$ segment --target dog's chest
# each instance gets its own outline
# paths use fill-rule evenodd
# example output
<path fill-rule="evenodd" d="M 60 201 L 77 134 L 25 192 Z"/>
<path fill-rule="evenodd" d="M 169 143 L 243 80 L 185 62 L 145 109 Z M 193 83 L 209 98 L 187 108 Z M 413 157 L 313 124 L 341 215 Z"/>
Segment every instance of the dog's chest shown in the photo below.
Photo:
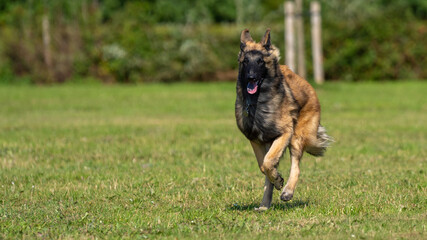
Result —
<path fill-rule="evenodd" d="M 279 128 L 278 122 L 280 119 L 278 106 L 270 102 L 266 102 L 262 103 L 258 102 L 255 104 L 249 106 L 246 104 L 240 104 L 236 101 L 236 113 L 237 123 L 239 128 L 244 135 L 250 140 L 258 141 L 263 142 L 270 142 L 282 134 L 282 132 Z"/>

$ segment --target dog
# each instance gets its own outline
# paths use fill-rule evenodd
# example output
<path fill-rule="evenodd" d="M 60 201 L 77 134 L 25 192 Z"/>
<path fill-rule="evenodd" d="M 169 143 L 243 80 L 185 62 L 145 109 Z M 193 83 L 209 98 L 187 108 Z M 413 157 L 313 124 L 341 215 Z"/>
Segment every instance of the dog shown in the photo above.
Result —
<path fill-rule="evenodd" d="M 260 207 L 255 210 L 267 210 L 271 205 L 274 187 L 281 192 L 280 199 L 287 202 L 293 197 L 300 172 L 299 164 L 304 151 L 315 156 L 323 156 L 332 138 L 326 134 L 325 128 L 320 125 L 320 104 L 316 93 L 312 86 L 285 65 L 279 65 L 280 54 L 278 48 L 271 44 L 270 29 L 267 30 L 262 40 L 258 43 L 253 40 L 247 28 L 241 32 L 240 49 L 238 57 L 239 69 L 236 87 L 235 116 L 238 127 L 250 142 L 261 171 L 265 176 L 264 194 Z M 289 148 L 291 163 L 289 179 L 283 188 L 284 180 L 278 170 L 279 160 L 287 147 Z"/>

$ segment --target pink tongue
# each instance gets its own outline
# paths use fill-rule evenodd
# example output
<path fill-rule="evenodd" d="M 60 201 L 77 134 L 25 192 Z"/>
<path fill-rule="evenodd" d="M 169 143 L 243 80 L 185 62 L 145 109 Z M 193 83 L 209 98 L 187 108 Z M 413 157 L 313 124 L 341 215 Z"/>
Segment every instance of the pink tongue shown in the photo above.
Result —
<path fill-rule="evenodd" d="M 257 83 L 253 82 L 249 82 L 247 88 L 247 92 L 250 94 L 255 94 L 257 91 L 258 86 Z"/>

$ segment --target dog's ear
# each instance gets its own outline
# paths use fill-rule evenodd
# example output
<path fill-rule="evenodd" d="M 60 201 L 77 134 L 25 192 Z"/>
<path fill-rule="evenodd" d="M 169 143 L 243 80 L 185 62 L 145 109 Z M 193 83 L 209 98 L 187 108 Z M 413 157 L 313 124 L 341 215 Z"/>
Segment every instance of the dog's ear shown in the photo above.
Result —
<path fill-rule="evenodd" d="M 262 40 L 261 39 L 261 44 L 267 49 L 265 50 L 269 50 L 271 46 L 270 32 L 270 28 L 269 27 L 266 31 L 264 36 Z"/>
<path fill-rule="evenodd" d="M 247 42 L 252 42 L 253 40 L 250 34 L 248 29 L 246 29 L 242 31 L 240 41 L 241 41 L 240 46 L 241 50 L 243 51 L 245 47 Z"/>

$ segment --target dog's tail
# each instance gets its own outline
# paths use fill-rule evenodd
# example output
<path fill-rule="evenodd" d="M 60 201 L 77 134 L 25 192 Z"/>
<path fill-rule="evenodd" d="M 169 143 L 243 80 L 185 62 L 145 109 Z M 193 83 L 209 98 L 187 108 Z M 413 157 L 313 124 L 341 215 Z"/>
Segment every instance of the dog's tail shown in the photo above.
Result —
<path fill-rule="evenodd" d="M 310 144 L 310 146 L 307 146 L 305 150 L 308 153 L 314 156 L 323 156 L 325 152 L 327 147 L 333 142 L 334 142 L 333 138 L 329 136 L 326 134 L 326 130 L 323 126 L 319 125 L 317 133 L 317 138 L 314 144 Z"/>

